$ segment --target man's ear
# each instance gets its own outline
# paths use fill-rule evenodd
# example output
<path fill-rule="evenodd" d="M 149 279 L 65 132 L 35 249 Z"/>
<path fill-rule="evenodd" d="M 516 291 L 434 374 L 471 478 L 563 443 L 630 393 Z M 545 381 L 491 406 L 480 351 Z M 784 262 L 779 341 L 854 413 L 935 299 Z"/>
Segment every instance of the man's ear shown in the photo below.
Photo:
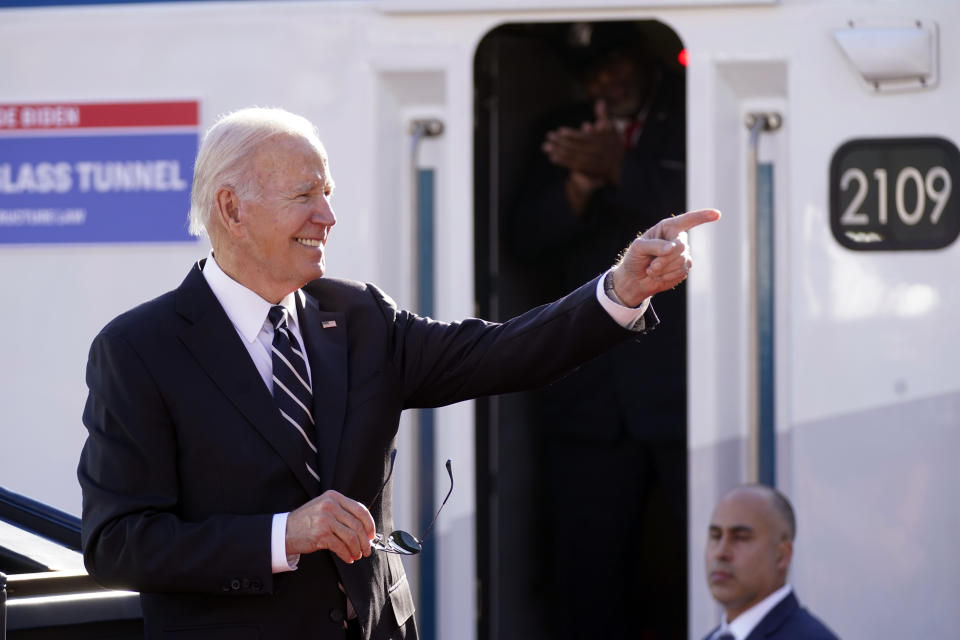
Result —
<path fill-rule="evenodd" d="M 215 201 L 216 205 L 215 214 L 223 228 L 235 235 L 240 231 L 241 220 L 240 219 L 240 199 L 231 187 L 222 187 L 215 193 Z"/>
<path fill-rule="evenodd" d="M 790 539 L 782 539 L 777 546 L 777 568 L 784 572 L 788 570 L 792 559 L 793 543 Z"/>

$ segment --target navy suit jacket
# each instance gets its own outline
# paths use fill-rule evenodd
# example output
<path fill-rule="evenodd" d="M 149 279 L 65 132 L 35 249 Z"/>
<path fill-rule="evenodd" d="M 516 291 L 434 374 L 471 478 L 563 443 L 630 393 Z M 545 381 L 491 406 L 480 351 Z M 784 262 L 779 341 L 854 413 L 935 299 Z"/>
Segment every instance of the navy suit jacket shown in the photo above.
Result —
<path fill-rule="evenodd" d="M 416 638 L 412 598 L 399 557 L 378 552 L 348 566 L 327 551 L 303 555 L 296 572 L 271 573 L 270 542 L 272 514 L 294 509 L 317 495 L 298 458 L 298 435 L 282 422 L 271 396 L 228 317 L 209 288 L 198 263 L 177 289 L 114 318 L 92 341 L 87 368 L 89 394 L 83 417 L 88 433 L 77 472 L 83 492 L 82 536 L 85 564 L 93 577 L 106 586 L 140 590 L 148 638 L 343 638 L 344 588 L 356 608 L 365 638 Z M 368 505 L 379 531 L 393 530 L 391 486 L 371 505 L 387 474 L 402 409 L 431 407 L 544 384 L 605 349 L 635 336 L 614 323 L 595 299 L 595 281 L 554 302 L 499 325 L 472 318 L 459 323 L 436 322 L 400 309 L 382 292 L 370 284 L 324 278 L 307 284 L 300 322 L 311 367 L 322 490 L 332 489 Z M 647 326 L 657 323 L 651 309 Z"/>
<path fill-rule="evenodd" d="M 839 640 L 837 636 L 825 625 L 800 605 L 792 590 L 788 595 L 771 610 L 758 624 L 745 640 Z M 716 628 L 703 639 L 710 640 L 715 632 Z"/>

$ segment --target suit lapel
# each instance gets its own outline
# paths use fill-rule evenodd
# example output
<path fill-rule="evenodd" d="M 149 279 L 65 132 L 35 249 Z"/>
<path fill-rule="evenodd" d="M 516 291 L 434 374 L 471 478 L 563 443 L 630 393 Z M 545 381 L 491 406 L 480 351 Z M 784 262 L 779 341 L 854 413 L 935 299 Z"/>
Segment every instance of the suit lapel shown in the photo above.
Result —
<path fill-rule="evenodd" d="M 317 495 L 317 483 L 308 473 L 303 463 L 300 437 L 295 431 L 284 425 L 271 396 L 231 322 L 204 279 L 201 269 L 202 260 L 191 271 L 177 291 L 177 311 L 193 323 L 182 331 L 180 338 L 215 384 L 229 400 L 275 450 L 288 466 L 310 496 Z M 229 433 L 225 433 L 223 437 L 229 441 Z M 210 428 L 224 428 L 212 424 Z"/>
<path fill-rule="evenodd" d="M 304 306 L 300 310 L 300 324 L 310 364 L 313 390 L 314 413 L 317 430 L 317 440 L 320 457 L 320 472 L 323 488 L 331 488 L 343 428 L 347 393 L 347 333 L 344 313 L 322 311 L 317 300 L 307 293 Z"/>
<path fill-rule="evenodd" d="M 770 636 L 779 630 L 786 621 L 799 607 L 799 602 L 791 590 L 757 625 L 745 640 L 761 640 Z"/>

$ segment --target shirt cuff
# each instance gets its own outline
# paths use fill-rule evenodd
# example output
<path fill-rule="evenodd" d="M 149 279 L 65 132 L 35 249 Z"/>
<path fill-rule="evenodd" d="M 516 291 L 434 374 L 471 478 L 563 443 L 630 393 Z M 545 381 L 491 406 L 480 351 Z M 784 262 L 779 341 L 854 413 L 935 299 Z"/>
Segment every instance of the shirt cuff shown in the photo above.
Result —
<path fill-rule="evenodd" d="M 615 296 L 612 286 L 607 291 L 606 283 L 608 278 L 612 278 L 612 271 L 608 270 L 598 281 L 596 291 L 598 301 L 616 323 L 624 328 L 633 331 L 641 332 L 646 329 L 644 316 L 650 304 L 650 298 L 645 299 L 638 307 L 633 308 L 624 306 Z"/>
<path fill-rule="evenodd" d="M 278 573 L 296 570 L 300 558 L 300 554 L 287 555 L 285 538 L 288 513 L 281 513 L 273 515 L 271 531 L 271 564 L 273 573 Z"/>

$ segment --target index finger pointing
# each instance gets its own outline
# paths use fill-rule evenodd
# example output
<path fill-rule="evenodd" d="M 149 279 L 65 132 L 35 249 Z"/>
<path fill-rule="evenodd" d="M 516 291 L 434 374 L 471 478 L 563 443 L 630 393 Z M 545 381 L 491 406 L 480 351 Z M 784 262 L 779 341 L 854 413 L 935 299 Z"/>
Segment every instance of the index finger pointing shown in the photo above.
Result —
<path fill-rule="evenodd" d="M 689 230 L 699 225 L 718 220 L 721 216 L 720 210 L 712 209 L 702 209 L 684 213 L 667 219 L 663 221 L 664 228 L 667 232 L 665 237 L 672 238 L 681 232 Z"/>

